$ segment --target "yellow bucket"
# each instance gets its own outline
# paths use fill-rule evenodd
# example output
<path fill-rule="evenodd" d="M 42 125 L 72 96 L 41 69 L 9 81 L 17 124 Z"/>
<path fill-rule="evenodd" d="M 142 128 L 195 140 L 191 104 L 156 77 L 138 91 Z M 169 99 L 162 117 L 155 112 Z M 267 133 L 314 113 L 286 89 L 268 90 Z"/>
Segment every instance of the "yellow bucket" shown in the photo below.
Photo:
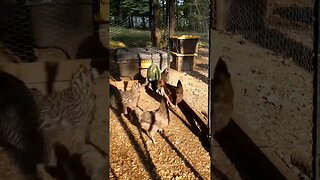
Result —
<path fill-rule="evenodd" d="M 200 37 L 200 36 L 186 35 L 182 35 L 180 36 L 170 36 L 170 38 L 175 39 L 180 39 L 178 40 L 183 39 L 199 39 Z"/>

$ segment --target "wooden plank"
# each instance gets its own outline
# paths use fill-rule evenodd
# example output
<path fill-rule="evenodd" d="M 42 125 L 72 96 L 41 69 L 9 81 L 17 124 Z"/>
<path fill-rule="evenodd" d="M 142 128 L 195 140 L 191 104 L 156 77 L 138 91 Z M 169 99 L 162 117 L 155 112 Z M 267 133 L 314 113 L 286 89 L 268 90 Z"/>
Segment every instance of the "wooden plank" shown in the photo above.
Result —
<path fill-rule="evenodd" d="M 90 67 L 91 59 L 79 59 L 75 60 L 71 60 L 55 62 L 41 62 L 19 63 L 5 63 L 1 64 L 1 70 L 5 71 L 19 78 L 26 83 L 44 83 L 48 81 L 48 77 L 51 77 L 50 80 L 55 82 L 58 81 L 66 81 L 71 79 L 72 73 L 78 69 L 81 64 L 87 67 Z"/>
<path fill-rule="evenodd" d="M 94 91 L 97 96 L 103 96 L 108 97 L 108 87 L 106 78 L 98 78 L 96 81 L 95 89 Z M 53 82 L 52 85 L 52 90 L 55 91 L 59 91 L 68 88 L 70 84 L 70 81 L 61 81 L 59 82 Z M 41 91 L 45 94 L 47 94 L 47 83 L 26 83 L 27 87 L 32 88 L 36 88 Z"/>
<path fill-rule="evenodd" d="M 214 13 L 216 21 L 215 23 L 215 27 L 217 31 L 225 31 L 226 27 L 227 29 L 226 25 L 228 17 L 227 16 L 228 13 L 227 12 L 226 2 L 223 0 L 215 0 L 213 6 L 214 4 L 214 7 L 215 13 Z"/>

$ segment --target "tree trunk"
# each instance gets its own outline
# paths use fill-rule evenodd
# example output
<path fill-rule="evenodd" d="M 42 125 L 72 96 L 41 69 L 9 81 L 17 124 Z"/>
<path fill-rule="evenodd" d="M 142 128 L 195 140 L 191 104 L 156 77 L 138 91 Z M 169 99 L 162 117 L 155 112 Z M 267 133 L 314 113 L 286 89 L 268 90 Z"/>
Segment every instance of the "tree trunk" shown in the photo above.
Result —
<path fill-rule="evenodd" d="M 170 36 L 174 35 L 175 25 L 175 0 L 167 0 L 169 1 L 168 3 L 169 9 L 168 7 L 169 11 L 169 34 Z"/>
<path fill-rule="evenodd" d="M 149 0 L 150 12 L 150 17 L 151 33 L 152 45 L 156 47 L 159 47 L 160 45 L 161 36 L 160 27 L 160 13 L 159 0 Z"/>
<path fill-rule="evenodd" d="M 167 12 L 167 4 L 165 0 L 162 0 L 162 6 L 161 4 L 162 8 L 162 13 L 163 11 L 162 15 L 162 19 L 163 21 L 166 25 L 162 27 L 166 27 L 166 26 L 168 22 L 168 18 L 166 17 L 168 16 L 166 12 Z"/>
<path fill-rule="evenodd" d="M 176 18 L 175 25 L 177 25 L 178 30 L 181 26 L 180 21 L 180 9 L 178 7 L 177 0 L 175 4 L 176 10 L 175 14 Z"/>
<path fill-rule="evenodd" d="M 144 16 L 142 18 L 143 29 L 146 29 L 146 20 Z"/>
<path fill-rule="evenodd" d="M 118 3 L 118 21 L 119 23 L 123 23 L 123 16 L 122 5 L 121 0 L 119 0 Z"/>
<path fill-rule="evenodd" d="M 133 28 L 133 19 L 131 15 L 130 14 L 128 18 L 129 22 L 129 28 Z"/>

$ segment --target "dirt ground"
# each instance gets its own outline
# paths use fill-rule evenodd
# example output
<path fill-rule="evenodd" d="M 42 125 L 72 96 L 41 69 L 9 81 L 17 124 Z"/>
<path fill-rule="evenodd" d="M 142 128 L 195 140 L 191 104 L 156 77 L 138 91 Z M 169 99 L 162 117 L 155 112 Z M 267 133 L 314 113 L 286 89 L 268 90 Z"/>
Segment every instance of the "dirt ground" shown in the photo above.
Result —
<path fill-rule="evenodd" d="M 297 149 L 305 152 L 311 157 L 312 139 L 311 135 L 312 123 L 312 95 L 313 91 L 312 82 L 312 74 L 295 65 L 291 59 L 277 56 L 272 52 L 247 41 L 243 44 L 238 43 L 242 36 L 236 36 L 214 33 L 215 41 L 213 45 L 215 52 L 214 56 L 215 63 L 219 56 L 225 55 L 231 58 L 227 61 L 236 95 L 235 100 L 235 110 L 259 135 L 263 137 L 273 146 L 276 153 L 291 167 L 290 158 L 291 153 Z M 144 134 L 141 135 L 135 126 L 131 125 L 127 119 L 118 119 L 110 112 L 110 174 L 110 179 L 147 179 L 156 175 L 161 176 L 161 179 L 199 179 L 200 175 L 204 179 L 210 179 L 210 165 L 209 154 L 202 146 L 196 136 L 192 134 L 180 119 L 174 115 L 172 122 L 166 130 L 164 135 L 157 134 L 155 138 L 157 145 L 144 142 L 148 139 Z M 170 82 L 175 85 L 180 78 L 185 91 L 184 99 L 189 102 L 197 110 L 207 110 L 208 104 L 208 49 L 200 49 L 193 72 L 183 73 L 170 69 Z M 98 113 L 99 121 L 92 125 L 92 138 L 103 150 L 105 145 L 103 129 L 108 128 L 104 122 L 105 106 L 102 93 Z M 22 179 L 4 151 L 0 149 L 1 165 L 0 179 Z M 144 103 L 140 102 L 141 106 L 149 110 L 157 108 L 158 102 L 150 102 Z M 141 98 L 145 101 L 153 101 L 147 98 Z"/>
<path fill-rule="evenodd" d="M 313 107 L 312 103 L 313 89 L 312 81 L 313 77 L 312 73 L 308 72 L 294 64 L 292 59 L 277 56 L 271 51 L 259 47 L 258 45 L 247 42 L 244 44 L 240 44 L 242 37 L 222 34 L 215 32 L 214 37 L 215 43 L 213 45 L 215 52 L 213 61 L 217 62 L 217 58 L 223 55 L 230 58 L 227 62 L 228 67 L 231 74 L 232 81 L 235 91 L 235 111 L 242 116 L 247 123 L 255 130 L 257 134 L 266 139 L 273 147 L 276 153 L 288 166 L 293 168 L 297 171 L 290 162 L 291 153 L 297 150 L 305 153 L 308 158 L 311 158 L 312 142 L 312 113 Z M 194 76 L 207 80 L 204 76 L 208 67 L 207 64 L 207 58 L 199 58 L 197 62 L 195 70 L 200 73 L 194 72 Z M 190 99 L 197 99 L 206 95 L 206 93 L 197 96 L 190 94 Z M 200 50 L 200 54 L 208 52 Z M 198 85 L 193 85 L 193 87 L 198 87 Z"/>
<path fill-rule="evenodd" d="M 273 146 L 278 155 L 288 164 L 290 155 L 292 150 L 300 149 L 311 156 L 312 136 L 311 138 L 312 124 L 312 103 L 313 87 L 312 83 L 313 75 L 293 63 L 292 59 L 275 56 L 273 52 L 266 50 L 248 42 L 244 44 L 237 43 L 241 36 L 232 36 L 215 33 L 217 42 L 212 45 L 216 51 L 215 58 L 225 54 L 231 58 L 227 63 L 231 74 L 236 96 L 235 99 L 235 106 L 236 112 L 243 116 L 249 125 L 260 135 L 268 140 Z"/>
<path fill-rule="evenodd" d="M 215 50 L 214 58 L 214 62 L 217 62 L 217 58 L 222 55 L 228 56 L 230 59 L 226 62 L 232 77 L 232 81 L 235 91 L 235 111 L 255 130 L 257 134 L 266 139 L 274 149 L 276 153 L 288 166 L 292 168 L 298 173 L 301 172 L 291 164 L 290 159 L 292 152 L 298 150 L 306 153 L 306 157 L 311 157 L 312 141 L 312 95 L 313 91 L 312 82 L 312 74 L 299 67 L 293 63 L 292 59 L 275 55 L 272 51 L 267 50 L 249 42 L 241 43 L 238 42 L 244 39 L 240 36 L 227 35 L 214 32 L 215 43 L 212 45 Z M 139 160 L 139 156 L 135 151 L 144 152 L 145 156 L 148 154 L 146 150 L 133 150 L 126 134 L 120 122 L 114 117 L 110 119 L 110 139 L 111 150 L 110 161 L 113 175 L 110 177 L 136 177 L 140 174 L 142 178 L 148 176 L 148 172 L 143 169 L 143 160 Z M 174 70 L 170 70 L 170 82 L 175 85 L 179 79 L 181 80 L 185 91 L 184 99 L 192 104 L 195 109 L 199 110 L 207 110 L 208 106 L 208 49 L 199 49 L 199 55 L 196 61 L 193 72 L 178 72 Z M 166 141 L 159 135 L 157 137 L 160 145 L 152 146 L 148 145 L 144 147 L 149 150 L 150 155 L 147 156 L 157 168 L 156 173 L 163 177 L 172 178 L 176 176 L 173 166 L 179 167 L 180 172 L 189 172 L 191 180 L 195 177 L 186 166 L 181 166 L 175 163 L 170 163 L 169 167 L 160 162 L 174 162 L 167 159 L 176 159 L 177 157 L 173 150 L 163 150 L 168 153 L 164 156 L 158 157 L 160 146 L 164 147 L 169 146 L 165 143 L 161 144 Z M 177 124 L 168 127 L 168 132 L 173 134 L 169 139 L 176 143 L 181 132 L 186 135 L 188 131 L 182 131 L 184 127 L 180 125 L 177 120 L 172 121 Z M 123 123 L 127 123 L 128 128 L 139 143 L 142 148 L 143 146 L 137 130 L 124 118 Z M 187 148 L 183 146 L 178 147 L 190 150 L 185 154 L 192 154 L 193 150 L 188 143 Z M 203 151 L 200 146 L 192 145 L 199 151 Z M 204 159 L 209 158 L 208 154 L 203 154 Z M 135 164 L 136 169 L 129 165 L 132 163 Z M 204 170 L 204 177 L 209 177 Z M 191 138 L 184 138 L 190 142 Z M 202 167 L 198 165 L 194 164 L 194 167 Z M 121 140 L 112 140 L 116 137 Z M 125 167 L 125 170 L 120 170 L 121 168 Z"/>
<path fill-rule="evenodd" d="M 164 134 L 157 133 L 155 137 L 155 144 L 152 144 L 148 137 L 135 126 L 124 116 L 117 118 L 114 113 L 110 110 L 110 155 L 109 159 L 110 163 L 110 179 L 210 179 L 210 157 L 208 152 L 203 147 L 197 136 L 192 133 L 188 128 L 187 123 L 182 113 L 178 110 L 177 116 L 171 112 L 170 114 L 171 118 L 169 126 L 164 130 Z M 145 93 L 142 93 L 139 102 L 139 107 L 145 110 L 156 110 L 159 106 L 159 102 L 156 101 L 150 96 Z"/>

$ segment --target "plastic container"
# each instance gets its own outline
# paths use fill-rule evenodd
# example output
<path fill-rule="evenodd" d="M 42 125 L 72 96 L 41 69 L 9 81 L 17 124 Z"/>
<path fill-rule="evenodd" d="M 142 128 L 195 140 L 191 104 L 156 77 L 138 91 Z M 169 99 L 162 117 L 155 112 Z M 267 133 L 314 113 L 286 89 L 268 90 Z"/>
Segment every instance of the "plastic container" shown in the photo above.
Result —
<path fill-rule="evenodd" d="M 168 67 L 168 60 L 169 62 L 169 66 L 172 59 L 170 54 L 168 58 L 168 53 L 162 50 L 154 48 L 152 48 L 151 51 L 155 53 L 159 53 L 160 58 L 160 62 L 158 64 L 156 60 L 156 63 L 160 69 L 160 70 L 164 71 L 163 70 Z"/>
<path fill-rule="evenodd" d="M 124 49 L 117 49 L 115 54 L 115 58 L 119 66 L 120 74 L 120 76 L 124 76 L 129 77 L 133 80 L 139 72 L 144 78 L 146 75 L 146 70 L 151 66 L 149 65 L 155 64 L 159 67 L 161 71 L 168 67 L 168 56 L 167 52 L 158 49 L 150 48 L 126 48 Z"/>
<path fill-rule="evenodd" d="M 197 55 L 198 54 L 181 54 L 173 52 L 171 52 L 173 59 L 170 65 L 171 67 L 172 68 L 178 71 L 193 71 L 194 64 L 194 60 Z"/>
<path fill-rule="evenodd" d="M 168 57 L 167 52 L 158 49 L 152 48 L 131 48 L 130 51 L 136 54 L 138 54 L 138 56 L 140 60 L 140 67 L 142 68 L 146 68 L 150 67 L 147 65 L 155 64 L 161 69 L 159 70 L 164 70 L 168 65 L 167 60 L 168 62 Z"/>
<path fill-rule="evenodd" d="M 128 49 L 117 49 L 115 54 L 115 58 L 117 63 L 119 66 L 120 76 L 125 77 L 129 77 L 132 79 L 134 79 L 137 74 L 139 74 L 139 59 L 138 54 L 133 53 Z"/>
<path fill-rule="evenodd" d="M 182 36 L 171 36 L 169 41 L 170 47 L 172 52 L 175 52 L 181 54 L 193 54 L 198 52 L 198 44 L 200 37 L 201 36 L 184 35 L 180 35 Z"/>

